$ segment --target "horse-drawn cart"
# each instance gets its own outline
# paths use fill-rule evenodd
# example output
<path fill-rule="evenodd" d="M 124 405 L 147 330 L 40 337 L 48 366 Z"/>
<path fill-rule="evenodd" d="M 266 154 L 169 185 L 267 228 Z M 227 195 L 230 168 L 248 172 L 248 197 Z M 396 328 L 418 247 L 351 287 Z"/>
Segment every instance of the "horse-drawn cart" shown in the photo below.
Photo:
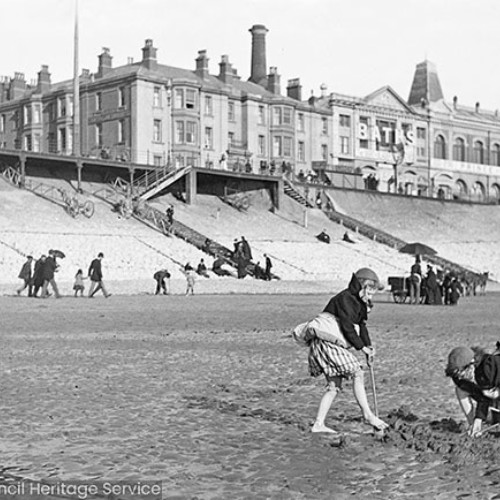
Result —
<path fill-rule="evenodd" d="M 408 285 L 407 278 L 402 276 L 393 276 L 388 278 L 388 283 L 391 289 L 390 289 L 394 302 L 399 303 L 404 303 L 409 295 L 408 290 Z"/>

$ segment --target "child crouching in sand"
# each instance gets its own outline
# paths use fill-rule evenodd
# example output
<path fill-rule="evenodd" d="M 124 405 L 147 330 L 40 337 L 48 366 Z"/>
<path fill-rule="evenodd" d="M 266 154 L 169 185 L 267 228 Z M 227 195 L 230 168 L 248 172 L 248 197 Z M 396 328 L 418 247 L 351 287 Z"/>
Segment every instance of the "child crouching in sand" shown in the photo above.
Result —
<path fill-rule="evenodd" d="M 499 398 L 500 380 L 500 342 L 498 342 L 496 351 L 492 354 L 487 354 L 485 350 L 477 347 L 471 348 L 464 346 L 455 347 L 449 354 L 445 374 L 452 379 L 455 387 L 455 392 L 459 405 L 467 420 L 469 426 L 468 433 L 474 437 L 481 435 L 483 422 L 487 421 L 490 416 L 493 424 L 500 423 L 500 402 Z"/>
<path fill-rule="evenodd" d="M 326 391 L 321 400 L 312 432 L 337 433 L 332 429 L 326 426 L 325 421 L 328 412 L 344 380 L 352 379 L 354 396 L 361 410 L 365 422 L 379 432 L 389 426 L 371 411 L 366 394 L 363 371 L 360 362 L 349 350 L 352 347 L 364 353 L 369 367 L 373 363 L 375 351 L 372 346 L 366 325 L 367 315 L 374 294 L 377 290 L 380 282 L 375 272 L 368 268 L 363 268 L 354 273 L 347 288 L 332 298 L 318 318 L 298 327 L 294 335 L 305 335 L 305 340 L 309 347 L 309 371 L 314 378 L 324 374 L 327 384 Z M 359 336 L 356 330 L 356 324 L 359 329 Z M 296 332 L 302 327 L 302 332 Z"/>

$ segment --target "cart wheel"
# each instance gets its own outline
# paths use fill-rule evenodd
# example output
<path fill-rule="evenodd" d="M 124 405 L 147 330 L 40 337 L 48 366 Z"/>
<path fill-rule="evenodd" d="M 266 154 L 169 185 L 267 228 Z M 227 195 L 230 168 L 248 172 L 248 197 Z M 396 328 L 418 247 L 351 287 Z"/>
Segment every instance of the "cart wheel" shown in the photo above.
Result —
<path fill-rule="evenodd" d="M 83 208 L 83 212 L 84 214 L 87 218 L 91 218 L 93 216 L 94 212 L 94 205 L 92 201 L 88 200 L 84 203 Z"/>

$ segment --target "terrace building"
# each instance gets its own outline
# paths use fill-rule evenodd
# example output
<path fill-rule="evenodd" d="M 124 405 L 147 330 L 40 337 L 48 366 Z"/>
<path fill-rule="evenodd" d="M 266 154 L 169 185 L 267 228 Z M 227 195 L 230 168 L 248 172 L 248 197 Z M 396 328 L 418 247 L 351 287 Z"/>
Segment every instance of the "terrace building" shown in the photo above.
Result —
<path fill-rule="evenodd" d="M 315 171 L 320 179 L 339 187 L 365 189 L 367 178 L 376 179 L 378 191 L 445 198 L 458 198 L 476 201 L 500 200 L 500 119 L 497 112 L 482 110 L 478 102 L 471 108 L 459 105 L 457 97 L 450 103 L 444 99 L 435 66 L 428 61 L 418 64 L 408 102 L 387 85 L 363 98 L 327 92 L 327 86 L 321 85 L 320 95 L 304 100 L 299 78 L 288 80 L 285 94 L 281 88 L 281 77 L 275 65 L 266 70 L 266 26 L 256 24 L 250 29 L 252 40 L 252 60 L 249 80 L 242 80 L 226 54 L 220 58 L 218 75 L 210 74 L 207 51 L 199 50 L 191 70 L 160 64 L 152 39 L 145 40 L 140 61 L 129 59 L 125 65 L 114 67 L 111 51 L 104 47 L 98 58 L 97 72 L 83 70 L 80 76 L 80 152 L 84 156 L 171 169 L 189 166 L 261 174 L 284 173 L 292 179 L 303 173 Z M 73 151 L 73 80 L 52 83 L 48 66 L 42 66 L 36 81 L 27 83 L 22 73 L 0 80 L 0 148 L 71 156 Z"/>

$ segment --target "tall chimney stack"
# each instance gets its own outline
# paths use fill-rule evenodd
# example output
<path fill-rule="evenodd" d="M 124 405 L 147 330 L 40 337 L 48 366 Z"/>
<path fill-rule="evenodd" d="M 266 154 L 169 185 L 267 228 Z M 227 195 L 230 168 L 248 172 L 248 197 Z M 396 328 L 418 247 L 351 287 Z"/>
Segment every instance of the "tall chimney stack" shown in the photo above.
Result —
<path fill-rule="evenodd" d="M 145 39 L 145 45 L 142 49 L 143 54 L 142 65 L 149 69 L 156 69 L 157 65 L 157 49 L 153 45 L 153 39 Z"/>
<path fill-rule="evenodd" d="M 107 47 L 102 47 L 102 53 L 98 57 L 98 70 L 96 74 L 96 78 L 100 78 L 106 75 L 112 68 L 112 57 L 110 53 L 110 49 Z"/>
<path fill-rule="evenodd" d="M 219 74 L 218 78 L 223 82 L 227 84 L 231 84 L 233 80 L 233 69 L 229 59 L 228 55 L 222 55 L 221 60 L 219 64 Z"/>
<path fill-rule="evenodd" d="M 47 65 L 41 65 L 41 69 L 38 73 L 37 86 L 37 93 L 44 93 L 50 90 L 51 82 L 51 76 Z"/>
<path fill-rule="evenodd" d="M 207 56 L 207 50 L 198 50 L 198 56 L 195 61 L 196 61 L 196 68 L 195 72 L 200 78 L 204 79 L 208 78 L 209 74 L 208 62 L 209 60 Z"/>
<path fill-rule="evenodd" d="M 252 48 L 251 71 L 250 81 L 257 84 L 265 86 L 266 82 L 266 70 L 267 66 L 266 61 L 266 45 L 265 40 L 268 29 L 263 25 L 255 25 L 249 30 L 252 35 Z"/>

